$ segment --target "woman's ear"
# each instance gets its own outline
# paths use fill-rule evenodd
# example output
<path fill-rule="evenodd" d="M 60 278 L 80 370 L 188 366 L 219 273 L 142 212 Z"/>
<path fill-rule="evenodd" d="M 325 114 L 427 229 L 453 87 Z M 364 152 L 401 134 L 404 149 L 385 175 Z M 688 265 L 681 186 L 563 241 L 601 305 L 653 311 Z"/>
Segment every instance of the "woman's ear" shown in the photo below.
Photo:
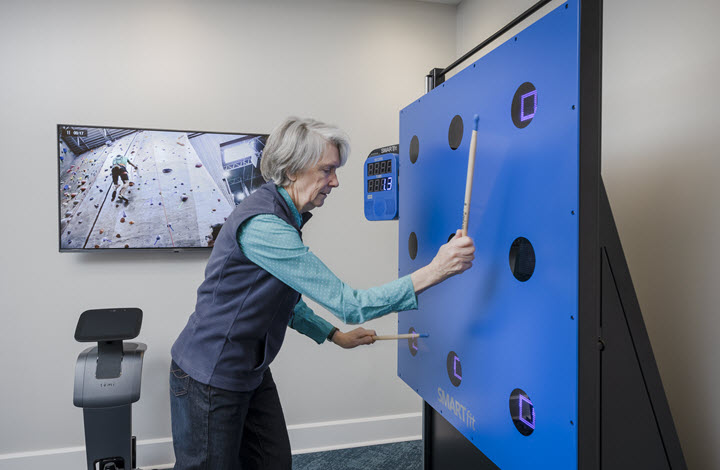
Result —
<path fill-rule="evenodd" d="M 287 178 L 293 183 L 297 180 L 297 175 L 295 174 L 287 174 Z"/>

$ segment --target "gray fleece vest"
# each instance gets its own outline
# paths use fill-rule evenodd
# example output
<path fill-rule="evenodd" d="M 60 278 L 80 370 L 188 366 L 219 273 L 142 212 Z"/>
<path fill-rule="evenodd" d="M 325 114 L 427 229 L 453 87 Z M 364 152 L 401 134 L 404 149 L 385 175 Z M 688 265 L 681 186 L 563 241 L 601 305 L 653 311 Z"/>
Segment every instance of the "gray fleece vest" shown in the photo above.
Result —
<path fill-rule="evenodd" d="M 286 202 L 278 192 L 273 182 L 265 184 L 236 207 L 219 232 L 205 271 L 205 279 L 198 289 L 196 308 L 171 349 L 172 358 L 186 373 L 199 382 L 231 391 L 249 391 L 258 387 L 264 373 L 279 351 L 294 308 L 300 298 L 300 294 L 245 257 L 237 242 L 238 230 L 244 221 L 258 214 L 275 214 L 301 233 Z M 303 217 L 303 225 L 311 216 L 307 212 Z"/>

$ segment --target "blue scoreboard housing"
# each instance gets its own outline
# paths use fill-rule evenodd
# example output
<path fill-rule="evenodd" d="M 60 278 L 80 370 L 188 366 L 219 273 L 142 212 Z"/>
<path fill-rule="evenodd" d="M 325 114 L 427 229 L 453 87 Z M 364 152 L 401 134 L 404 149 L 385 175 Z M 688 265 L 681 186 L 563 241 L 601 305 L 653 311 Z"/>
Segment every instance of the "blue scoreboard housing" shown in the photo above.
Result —
<path fill-rule="evenodd" d="M 390 220 L 397 218 L 398 212 L 398 144 L 373 150 L 367 158 L 364 167 L 364 214 L 369 221 Z"/>
<path fill-rule="evenodd" d="M 482 459 L 456 461 L 458 446 L 442 453 L 449 434 L 440 435 L 436 451 L 428 452 L 433 433 L 425 418 L 426 470 L 431 468 L 536 469 L 683 469 L 684 462 L 600 176 L 600 144 L 601 1 L 569 0 L 400 111 L 399 153 L 387 173 L 369 175 L 368 168 L 384 156 L 370 157 L 365 166 L 365 214 L 372 221 L 387 213 L 375 207 L 377 179 L 392 175 L 399 206 L 399 273 L 402 277 L 428 264 L 461 226 L 473 117 L 480 116 L 468 232 L 476 247 L 473 268 L 419 294 L 419 310 L 399 313 L 398 333 L 426 333 L 430 336 L 398 343 L 398 376 L 425 400 L 425 412 L 442 417 Z M 402 165 L 402 185 L 397 186 L 397 165 Z"/>

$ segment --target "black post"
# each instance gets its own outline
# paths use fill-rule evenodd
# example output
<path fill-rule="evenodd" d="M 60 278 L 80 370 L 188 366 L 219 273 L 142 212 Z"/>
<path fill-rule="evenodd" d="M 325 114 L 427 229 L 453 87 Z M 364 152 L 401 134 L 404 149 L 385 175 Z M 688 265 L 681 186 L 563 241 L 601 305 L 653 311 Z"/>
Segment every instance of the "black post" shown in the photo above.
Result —
<path fill-rule="evenodd" d="M 597 341 L 600 337 L 601 281 L 601 264 L 599 204 L 601 159 L 601 104 L 602 44 L 602 0 L 581 0 L 580 5 L 580 84 L 578 109 L 580 125 L 579 136 L 579 214 L 578 333 L 578 433 L 578 468 L 582 470 L 597 470 L 601 469 L 600 454 L 600 352 Z"/>

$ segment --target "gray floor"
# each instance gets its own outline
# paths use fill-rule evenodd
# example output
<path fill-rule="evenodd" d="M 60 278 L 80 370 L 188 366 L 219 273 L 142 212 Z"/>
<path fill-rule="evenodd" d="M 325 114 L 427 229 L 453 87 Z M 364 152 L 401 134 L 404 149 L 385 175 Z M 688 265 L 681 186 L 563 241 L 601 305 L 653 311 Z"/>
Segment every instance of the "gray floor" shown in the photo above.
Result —
<path fill-rule="evenodd" d="M 412 441 L 322 452 L 296 455 L 293 456 L 293 470 L 422 470 L 422 440 Z"/>

